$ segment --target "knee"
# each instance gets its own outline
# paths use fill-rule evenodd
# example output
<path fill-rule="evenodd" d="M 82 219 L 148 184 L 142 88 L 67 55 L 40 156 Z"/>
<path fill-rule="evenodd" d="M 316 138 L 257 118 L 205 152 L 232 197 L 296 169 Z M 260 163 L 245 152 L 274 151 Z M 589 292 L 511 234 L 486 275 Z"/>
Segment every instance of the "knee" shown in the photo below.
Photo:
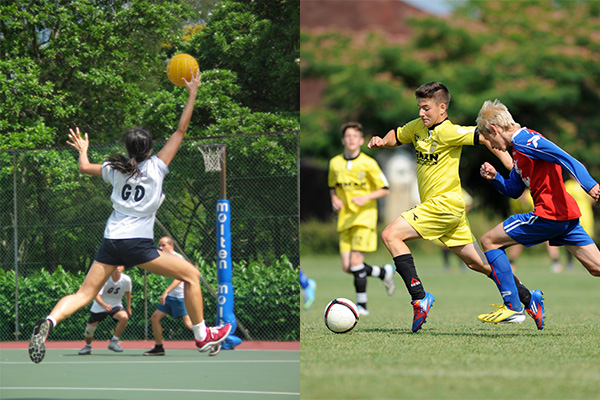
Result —
<path fill-rule="evenodd" d="M 180 271 L 178 279 L 182 280 L 185 283 L 193 285 L 199 285 L 200 278 L 201 276 L 199 270 L 194 266 L 191 263 L 186 265 L 184 269 Z"/>
<path fill-rule="evenodd" d="M 486 252 L 493 249 L 494 248 L 494 244 L 492 238 L 492 237 L 488 232 L 482 236 L 480 240 L 481 246 L 484 252 Z"/>
<path fill-rule="evenodd" d="M 387 244 L 392 242 L 394 237 L 393 229 L 390 225 L 385 228 L 381 234 L 381 238 L 384 244 L 388 245 Z"/>
<path fill-rule="evenodd" d="M 151 322 L 154 323 L 160 323 L 161 318 L 156 312 L 152 314 L 151 318 Z"/>

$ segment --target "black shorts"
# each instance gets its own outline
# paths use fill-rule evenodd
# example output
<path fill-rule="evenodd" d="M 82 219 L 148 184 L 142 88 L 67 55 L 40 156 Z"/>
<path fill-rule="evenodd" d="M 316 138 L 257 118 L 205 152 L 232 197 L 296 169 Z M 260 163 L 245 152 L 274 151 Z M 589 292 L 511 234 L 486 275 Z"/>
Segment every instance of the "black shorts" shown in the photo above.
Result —
<path fill-rule="evenodd" d="M 96 253 L 95 260 L 104 264 L 113 265 L 123 265 L 126 267 L 130 267 L 142 264 L 153 260 L 159 257 L 158 248 L 152 239 L 144 239 L 140 238 L 134 239 L 108 239 L 104 238 L 100 247 Z"/>
<path fill-rule="evenodd" d="M 124 309 L 120 306 L 114 306 L 110 312 L 106 312 L 106 311 L 98 313 L 94 313 L 90 312 L 90 317 L 89 315 L 88 323 L 90 324 L 104 320 L 107 316 L 111 316 L 114 321 L 118 322 L 118 320 L 114 318 L 114 315 Z"/>

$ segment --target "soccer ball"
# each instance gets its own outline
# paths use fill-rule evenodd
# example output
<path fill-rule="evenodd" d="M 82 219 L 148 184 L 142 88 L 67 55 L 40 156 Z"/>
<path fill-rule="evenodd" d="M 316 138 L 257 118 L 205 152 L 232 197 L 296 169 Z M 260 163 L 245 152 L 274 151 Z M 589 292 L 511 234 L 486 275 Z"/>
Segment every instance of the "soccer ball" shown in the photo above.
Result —
<path fill-rule="evenodd" d="M 356 325 L 358 323 L 359 317 L 357 306 L 351 301 L 345 298 L 336 298 L 327 305 L 324 312 L 324 321 L 328 329 L 335 333 L 346 333 L 351 331 Z"/>
<path fill-rule="evenodd" d="M 184 77 L 187 81 L 191 81 L 192 77 L 190 71 L 190 67 L 195 75 L 199 67 L 198 63 L 191 55 L 187 54 L 178 54 L 171 58 L 168 63 L 166 70 L 168 79 L 174 84 L 181 87 L 186 86 L 182 80 Z"/>

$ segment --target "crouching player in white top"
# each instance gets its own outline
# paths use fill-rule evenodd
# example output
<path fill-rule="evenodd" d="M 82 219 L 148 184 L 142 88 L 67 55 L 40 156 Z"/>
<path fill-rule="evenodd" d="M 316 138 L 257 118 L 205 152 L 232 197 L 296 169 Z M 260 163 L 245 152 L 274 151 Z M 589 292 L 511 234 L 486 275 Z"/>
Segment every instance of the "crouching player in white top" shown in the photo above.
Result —
<path fill-rule="evenodd" d="M 134 128 L 125 133 L 124 140 L 128 155 L 115 154 L 102 164 L 89 163 L 88 154 L 89 141 L 87 133 L 82 137 L 78 128 L 70 131 L 68 143 L 79 152 L 79 172 L 100 177 L 113 186 L 111 197 L 113 211 L 107 222 L 102 243 L 82 285 L 76 293 L 62 298 L 46 318 L 38 320 L 35 324 L 29 346 L 30 359 L 37 364 L 45 357 L 45 342 L 51 330 L 60 322 L 92 301 L 118 265 L 137 266 L 153 273 L 184 281 L 185 305 L 192 321 L 196 347 L 202 352 L 206 352 L 226 339 L 231 330 L 230 324 L 220 327 L 207 327 L 204 320 L 202 291 L 200 285 L 200 272 L 191 263 L 172 254 L 159 252 L 153 240 L 155 216 L 163 198 L 162 187 L 164 178 L 169 171 L 168 166 L 174 158 L 184 138 L 193 112 L 200 77 L 199 72 L 189 81 L 183 80 L 189 94 L 177 128 L 160 151 L 153 156 L 153 141 L 151 133 L 145 128 Z"/>
<path fill-rule="evenodd" d="M 117 267 L 98 294 L 90 310 L 90 314 L 85 331 L 85 339 L 86 345 L 79 351 L 78 355 L 90 355 L 92 351 L 92 342 L 94 334 L 99 322 L 110 316 L 117 324 L 114 334 L 109 343 L 108 349 L 117 352 L 124 351 L 118 343 L 119 338 L 128 324 L 128 319 L 132 316 L 131 305 L 131 300 L 132 282 L 130 277 L 122 272 L 125 266 L 121 265 Z M 122 299 L 125 294 L 126 299 L 127 309 L 123 307 Z"/>

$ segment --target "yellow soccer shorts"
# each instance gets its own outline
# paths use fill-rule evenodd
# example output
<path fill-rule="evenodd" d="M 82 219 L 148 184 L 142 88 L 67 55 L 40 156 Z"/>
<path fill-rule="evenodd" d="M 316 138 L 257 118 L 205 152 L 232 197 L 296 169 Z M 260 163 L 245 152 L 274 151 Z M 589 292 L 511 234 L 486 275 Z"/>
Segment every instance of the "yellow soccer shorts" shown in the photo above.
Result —
<path fill-rule="evenodd" d="M 340 254 L 352 251 L 367 252 L 374 252 L 377 248 L 377 234 L 375 229 L 371 229 L 363 226 L 354 226 L 350 228 L 339 232 L 339 244 Z"/>
<path fill-rule="evenodd" d="M 463 199 L 459 195 L 452 193 L 435 197 L 401 214 L 404 219 L 424 238 L 428 240 L 433 241 L 437 239 L 448 247 L 453 247 L 465 245 L 477 241 L 471 231 L 466 215 Z"/>

